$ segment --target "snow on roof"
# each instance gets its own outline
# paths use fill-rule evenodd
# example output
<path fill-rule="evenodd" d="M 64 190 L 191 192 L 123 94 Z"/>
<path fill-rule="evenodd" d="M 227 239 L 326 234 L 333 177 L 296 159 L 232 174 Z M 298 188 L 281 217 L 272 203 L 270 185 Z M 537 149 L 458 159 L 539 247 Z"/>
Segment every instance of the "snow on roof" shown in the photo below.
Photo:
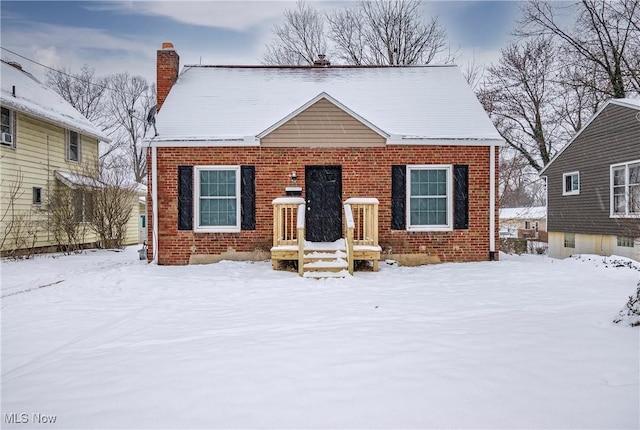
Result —
<path fill-rule="evenodd" d="M 2 61 L 0 77 L 1 85 L 0 104 L 14 110 L 36 117 L 63 127 L 106 142 L 111 140 L 85 117 L 53 90 L 47 87 L 30 74 Z"/>
<path fill-rule="evenodd" d="M 388 67 L 329 67 L 325 68 L 301 67 L 185 66 L 157 116 L 158 136 L 154 139 L 163 141 L 184 140 L 240 139 L 259 135 L 313 99 L 325 93 L 364 120 L 391 136 L 407 139 L 444 139 L 503 140 L 500 136 L 457 67 L 453 66 Z"/>
<path fill-rule="evenodd" d="M 541 219 L 546 218 L 546 206 L 539 206 L 535 207 L 530 207 L 508 208 L 500 208 L 500 212 L 499 219 Z"/>
<path fill-rule="evenodd" d="M 640 99 L 622 98 L 618 99 L 612 99 L 611 101 L 617 104 L 624 105 L 628 105 L 632 107 L 639 108 L 640 110 Z"/>

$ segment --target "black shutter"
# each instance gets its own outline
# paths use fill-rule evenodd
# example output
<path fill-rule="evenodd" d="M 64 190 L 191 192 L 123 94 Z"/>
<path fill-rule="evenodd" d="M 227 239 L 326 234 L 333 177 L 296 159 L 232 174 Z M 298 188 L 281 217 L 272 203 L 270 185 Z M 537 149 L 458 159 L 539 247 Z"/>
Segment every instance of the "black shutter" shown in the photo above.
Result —
<path fill-rule="evenodd" d="M 193 166 L 178 166 L 178 230 L 193 230 Z"/>
<path fill-rule="evenodd" d="M 255 211 L 256 213 L 255 196 L 256 192 L 255 187 L 255 166 L 241 166 L 241 230 L 255 230 L 256 226 L 256 222 Z"/>
<path fill-rule="evenodd" d="M 393 165 L 392 168 L 391 193 L 391 230 L 404 230 L 406 227 L 406 214 L 405 210 L 406 202 L 406 166 L 402 165 Z"/>
<path fill-rule="evenodd" d="M 454 229 L 468 229 L 468 205 L 468 165 L 454 165 Z"/>

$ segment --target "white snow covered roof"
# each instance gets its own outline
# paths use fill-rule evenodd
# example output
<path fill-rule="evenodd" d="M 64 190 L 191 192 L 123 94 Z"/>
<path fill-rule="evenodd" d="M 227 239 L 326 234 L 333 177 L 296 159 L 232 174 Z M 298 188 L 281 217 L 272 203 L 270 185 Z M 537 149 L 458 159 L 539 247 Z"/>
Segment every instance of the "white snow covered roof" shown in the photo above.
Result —
<path fill-rule="evenodd" d="M 536 207 L 530 207 L 508 208 L 500 208 L 500 213 L 499 218 L 504 220 L 509 219 L 541 219 L 546 218 L 546 212 L 547 214 L 546 206 L 538 206 Z"/>
<path fill-rule="evenodd" d="M 248 140 L 266 131 L 323 93 L 368 124 L 387 134 L 388 141 L 429 140 L 487 140 L 501 143 L 502 139 L 456 66 L 386 67 L 331 67 L 201 66 L 185 66 L 158 114 L 156 122 L 158 135 L 152 140 L 161 141 L 202 140 Z"/>
<path fill-rule="evenodd" d="M 102 141 L 109 142 L 109 138 L 98 128 L 53 90 L 45 86 L 30 74 L 2 61 L 0 77 L 1 85 L 0 104 L 11 109 L 36 117 L 68 129 L 76 131 L 84 135 L 92 137 Z"/>

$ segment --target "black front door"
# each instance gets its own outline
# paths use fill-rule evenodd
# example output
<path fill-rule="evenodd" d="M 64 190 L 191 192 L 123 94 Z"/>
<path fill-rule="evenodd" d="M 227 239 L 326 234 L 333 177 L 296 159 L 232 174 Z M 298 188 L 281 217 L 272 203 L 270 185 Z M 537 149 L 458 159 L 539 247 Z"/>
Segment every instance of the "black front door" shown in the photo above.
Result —
<path fill-rule="evenodd" d="M 342 201 L 341 166 L 305 166 L 305 178 L 306 208 L 306 240 L 314 242 L 332 242 L 342 237 Z"/>

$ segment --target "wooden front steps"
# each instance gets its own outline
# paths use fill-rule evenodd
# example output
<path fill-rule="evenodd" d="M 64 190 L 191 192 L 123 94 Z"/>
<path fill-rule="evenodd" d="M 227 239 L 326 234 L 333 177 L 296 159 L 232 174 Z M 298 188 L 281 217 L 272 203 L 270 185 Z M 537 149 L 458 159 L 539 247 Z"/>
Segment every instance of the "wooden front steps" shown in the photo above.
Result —
<path fill-rule="evenodd" d="M 373 265 L 373 270 L 377 271 L 382 249 L 378 243 L 378 200 L 374 198 L 351 198 L 344 201 L 345 224 L 344 238 L 330 243 L 309 242 L 305 240 L 305 200 L 298 197 L 282 197 L 273 200 L 273 246 L 270 251 L 274 271 L 278 269 L 280 261 L 297 261 L 298 272 L 300 276 L 316 278 L 341 277 L 353 274 L 355 262 L 360 260 L 371 261 Z"/>
<path fill-rule="evenodd" d="M 344 239 L 340 239 L 332 243 L 304 242 L 302 276 L 309 278 L 315 278 L 344 277 L 348 275 L 349 264 L 347 260 L 346 244 Z"/>

